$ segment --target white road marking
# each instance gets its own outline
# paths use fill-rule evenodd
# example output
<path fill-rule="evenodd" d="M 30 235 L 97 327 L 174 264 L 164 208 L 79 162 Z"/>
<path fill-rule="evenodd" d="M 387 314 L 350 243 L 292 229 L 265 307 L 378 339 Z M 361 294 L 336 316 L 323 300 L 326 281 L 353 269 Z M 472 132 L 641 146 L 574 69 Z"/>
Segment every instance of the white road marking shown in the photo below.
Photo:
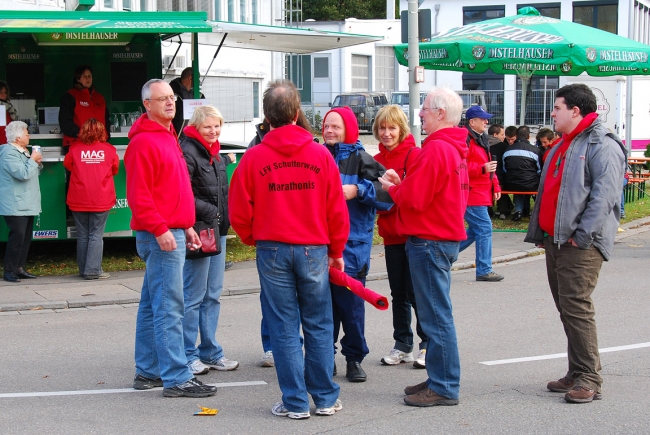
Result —
<path fill-rule="evenodd" d="M 567 357 L 567 353 L 560 353 L 556 354 L 552 354 L 529 357 L 516 358 L 510 359 L 499 360 L 480 362 L 480 364 L 489 365 L 496 365 L 543 360 L 561 358 Z M 599 353 L 604 353 L 621 351 L 635 349 L 650 347 L 650 342 L 648 342 L 635 344 L 599 349 Z"/>
<path fill-rule="evenodd" d="M 40 397 L 55 396 L 93 395 L 102 394 L 129 393 L 138 393 L 156 391 L 161 392 L 162 388 L 155 388 L 147 390 L 137 390 L 130 388 L 123 389 L 111 389 L 89 390 L 65 391 L 41 392 L 17 393 L 10 393 L 0 394 L 0 398 Z M 240 387 L 260 385 L 267 385 L 267 383 L 263 381 L 252 381 L 248 382 L 232 382 L 226 383 L 206 384 L 217 386 L 218 388 L 225 387 Z"/>

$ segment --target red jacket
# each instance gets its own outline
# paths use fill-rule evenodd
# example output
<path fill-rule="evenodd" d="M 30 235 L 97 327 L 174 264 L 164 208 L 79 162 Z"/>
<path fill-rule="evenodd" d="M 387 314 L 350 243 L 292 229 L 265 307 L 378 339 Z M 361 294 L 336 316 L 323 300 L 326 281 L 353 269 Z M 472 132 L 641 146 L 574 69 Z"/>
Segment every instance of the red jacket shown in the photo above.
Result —
<path fill-rule="evenodd" d="M 78 141 L 72 144 L 69 151 L 64 160 L 64 167 L 71 172 L 70 184 L 66 201 L 72 211 L 85 212 L 103 212 L 111 209 L 116 204 L 116 195 L 113 178 L 119 171 L 119 158 L 113 145 L 103 142 L 98 142 L 88 145 Z"/>
<path fill-rule="evenodd" d="M 379 144 L 379 154 L 374 156 L 375 160 L 381 164 L 387 169 L 394 169 L 403 180 L 405 173 L 409 173 L 413 163 L 422 150 L 416 146 L 413 136 L 410 133 L 404 140 L 391 151 L 388 151 L 384 145 Z M 399 235 L 396 228 L 397 212 L 397 207 L 392 207 L 390 210 L 378 212 L 379 216 L 377 221 L 379 234 L 384 240 L 384 245 L 405 244 L 407 237 Z"/>
<path fill-rule="evenodd" d="M 170 229 L 187 229 L 195 224 L 195 206 L 187 166 L 173 128 L 166 129 L 160 124 L 149 119 L 144 113 L 132 126 L 128 135 L 130 141 L 124 157 L 126 176 L 127 200 L 132 212 L 131 226 L 132 230 L 141 230 L 149 232 L 158 237 Z"/>
<path fill-rule="evenodd" d="M 302 128 L 294 125 L 287 125 L 268 131 L 259 146 L 253 147 L 245 153 L 232 177 L 229 198 L 229 214 L 232 227 L 246 244 L 253 245 L 259 240 L 276 241 L 291 244 L 309 244 L 328 245 L 328 257 L 341 258 L 349 232 L 349 219 L 347 206 L 343 194 L 338 167 L 327 148 L 313 142 L 313 136 Z"/>
<path fill-rule="evenodd" d="M 467 158 L 467 164 L 469 179 L 470 190 L 469 191 L 468 206 L 492 206 L 494 203 L 493 193 L 501 192 L 501 190 L 496 173 L 484 173 L 484 164 L 492 160 L 489 150 L 487 150 L 476 142 L 471 132 L 469 132 L 469 154 Z"/>
<path fill-rule="evenodd" d="M 73 121 L 80 129 L 89 118 L 94 118 L 103 124 L 106 122 L 106 105 L 104 97 L 94 89 L 92 94 L 88 88 L 73 88 L 67 91 L 75 98 L 75 105 L 73 115 Z M 63 146 L 70 146 L 77 138 L 64 135 L 63 142 Z M 108 125 L 104 127 L 108 130 Z"/>
<path fill-rule="evenodd" d="M 409 166 L 407 175 L 401 184 L 390 188 L 389 193 L 397 206 L 396 229 L 399 235 L 407 236 L 411 235 L 430 240 L 451 241 L 466 240 L 464 217 L 469 191 L 469 183 L 466 160 L 467 152 L 466 138 L 467 129 L 455 127 L 438 130 L 427 137 L 419 154 Z"/>

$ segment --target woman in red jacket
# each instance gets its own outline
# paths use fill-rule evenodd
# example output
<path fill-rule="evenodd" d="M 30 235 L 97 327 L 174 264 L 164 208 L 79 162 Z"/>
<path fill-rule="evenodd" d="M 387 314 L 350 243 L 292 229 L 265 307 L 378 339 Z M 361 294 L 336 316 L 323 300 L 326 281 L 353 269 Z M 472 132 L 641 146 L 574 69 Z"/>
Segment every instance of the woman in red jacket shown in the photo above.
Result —
<path fill-rule="evenodd" d="M 418 317 L 408 261 L 405 248 L 407 237 L 398 234 L 395 227 L 397 216 L 397 208 L 395 204 L 389 211 L 379 212 L 378 225 L 379 233 L 384 239 L 386 264 L 392 300 L 393 324 L 395 345 L 388 355 L 382 358 L 381 362 L 386 365 L 396 365 L 403 362 L 413 362 L 415 368 L 425 368 L 425 358 L 427 338 L 420 325 L 419 318 L 416 324 L 416 331 L 421 340 L 418 356 L 414 359 L 413 354 L 413 332 L 411 328 L 411 306 L 415 310 L 416 318 Z M 373 124 L 373 132 L 376 139 L 380 141 L 379 148 L 380 152 L 375 156 L 375 160 L 382 164 L 386 169 L 394 169 L 402 180 L 406 175 L 408 166 L 415 160 L 421 149 L 416 146 L 414 139 L 410 133 L 407 117 L 398 105 L 384 106 L 378 113 Z"/>
<path fill-rule="evenodd" d="M 78 140 L 72 144 L 64 160 L 64 166 L 71 173 L 69 190 L 67 196 L 67 203 L 73 215 L 76 224 L 77 244 L 77 259 L 80 275 L 86 279 L 107 279 L 110 275 L 102 270 L 103 236 L 109 212 L 116 202 L 116 195 L 113 178 L 119 171 L 119 158 L 114 147 L 106 142 L 107 134 L 102 122 L 92 118 L 84 123 L 79 133 Z"/>

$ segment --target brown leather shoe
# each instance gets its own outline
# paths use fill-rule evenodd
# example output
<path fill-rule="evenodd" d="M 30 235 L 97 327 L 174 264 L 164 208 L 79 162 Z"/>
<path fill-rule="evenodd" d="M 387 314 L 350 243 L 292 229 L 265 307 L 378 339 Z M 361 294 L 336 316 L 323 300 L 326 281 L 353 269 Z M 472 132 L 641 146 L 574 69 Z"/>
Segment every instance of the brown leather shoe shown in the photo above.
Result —
<path fill-rule="evenodd" d="M 547 389 L 553 392 L 566 393 L 570 391 L 574 386 L 574 381 L 568 377 L 564 377 L 556 381 L 550 381 L 547 385 Z"/>
<path fill-rule="evenodd" d="M 565 394 L 565 401 L 573 403 L 588 403 L 594 400 L 598 400 L 602 399 L 602 394 L 596 391 L 580 385 L 575 385 L 570 391 Z"/>
<path fill-rule="evenodd" d="M 416 385 L 411 386 L 407 386 L 404 390 L 405 395 L 412 395 L 424 390 L 428 388 L 428 380 L 425 381 Z"/>
<path fill-rule="evenodd" d="M 434 406 L 448 406 L 457 405 L 459 402 L 459 400 L 446 398 L 439 395 L 432 390 L 427 387 L 426 389 L 419 392 L 415 394 L 406 396 L 403 401 L 408 405 L 413 406 L 425 407 Z"/>

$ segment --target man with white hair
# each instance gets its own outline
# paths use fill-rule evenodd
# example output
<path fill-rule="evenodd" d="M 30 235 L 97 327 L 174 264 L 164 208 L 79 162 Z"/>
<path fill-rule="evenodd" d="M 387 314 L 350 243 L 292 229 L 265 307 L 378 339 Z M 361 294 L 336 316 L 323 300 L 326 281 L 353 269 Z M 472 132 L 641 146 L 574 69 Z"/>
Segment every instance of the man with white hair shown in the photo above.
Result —
<path fill-rule="evenodd" d="M 461 98 L 454 92 L 446 88 L 434 88 L 427 96 L 420 112 L 423 128 L 428 135 L 422 146 L 422 151 L 413 162 L 407 177 L 400 182 L 399 175 L 391 169 L 380 179 L 383 189 L 388 191 L 397 206 L 397 232 L 408 237 L 406 247 L 421 326 L 429 339 L 427 343 L 426 364 L 428 379 L 419 384 L 405 388 L 405 404 L 412 406 L 457 405 L 459 400 L 460 370 L 459 353 L 450 297 L 451 277 L 451 267 L 458 257 L 460 241 L 466 238 L 463 219 L 469 194 L 469 181 L 467 169 L 467 130 L 456 127 L 460 120 L 463 104 Z M 442 214 L 446 219 L 439 219 Z"/>

